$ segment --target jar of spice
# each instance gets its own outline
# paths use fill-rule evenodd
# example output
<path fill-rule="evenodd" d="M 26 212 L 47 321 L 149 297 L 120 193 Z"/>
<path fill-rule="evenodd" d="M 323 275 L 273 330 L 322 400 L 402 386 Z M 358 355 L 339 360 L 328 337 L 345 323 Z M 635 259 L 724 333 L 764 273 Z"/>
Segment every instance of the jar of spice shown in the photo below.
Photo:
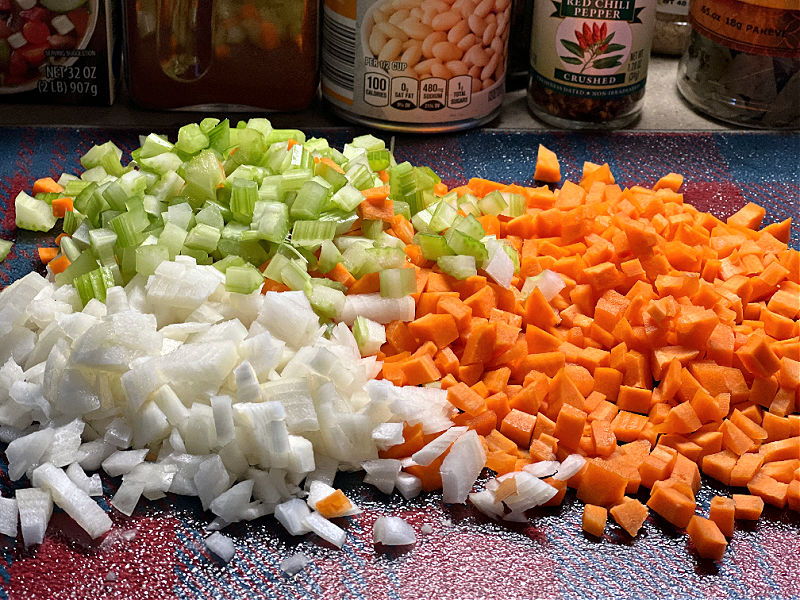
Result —
<path fill-rule="evenodd" d="M 724 121 L 756 128 L 800 128 L 800 0 L 691 0 L 690 21 L 692 28 L 689 44 L 679 63 L 677 86 L 684 98 L 697 110 Z"/>
<path fill-rule="evenodd" d="M 638 118 L 642 109 L 649 56 L 655 19 L 656 0 L 588 0 L 576 1 L 538 0 L 534 3 L 534 12 L 531 45 L 531 72 L 528 89 L 528 104 L 534 115 L 550 125 L 573 129 L 609 129 L 625 127 Z"/>
<path fill-rule="evenodd" d="M 684 50 L 688 41 L 690 30 L 690 26 L 688 22 L 689 6 L 689 0 L 657 0 L 656 18 L 653 37 L 652 48 L 653 53 L 680 56 Z"/>

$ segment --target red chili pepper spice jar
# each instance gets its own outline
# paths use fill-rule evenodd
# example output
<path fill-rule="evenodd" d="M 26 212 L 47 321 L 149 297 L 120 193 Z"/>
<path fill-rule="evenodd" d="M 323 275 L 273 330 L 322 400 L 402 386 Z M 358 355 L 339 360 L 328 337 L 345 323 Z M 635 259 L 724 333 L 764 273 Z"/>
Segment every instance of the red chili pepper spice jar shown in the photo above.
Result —
<path fill-rule="evenodd" d="M 531 47 L 531 72 L 528 89 L 528 104 L 534 115 L 549 125 L 570 129 L 611 129 L 624 127 L 632 123 L 641 114 L 655 16 L 656 0 L 535 0 Z"/>

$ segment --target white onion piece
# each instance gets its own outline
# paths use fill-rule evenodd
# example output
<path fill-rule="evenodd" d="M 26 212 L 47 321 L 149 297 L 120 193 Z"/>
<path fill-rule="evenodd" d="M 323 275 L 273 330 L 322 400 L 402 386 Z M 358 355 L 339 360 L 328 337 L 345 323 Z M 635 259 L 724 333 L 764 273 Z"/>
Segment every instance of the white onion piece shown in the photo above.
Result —
<path fill-rule="evenodd" d="M 552 476 L 554 474 L 559 470 L 560 464 L 558 461 L 541 461 L 523 466 L 523 470 L 536 477 L 540 478 Z"/>
<path fill-rule="evenodd" d="M 15 439 L 6 447 L 6 454 L 8 461 L 8 476 L 14 482 L 23 476 L 28 469 L 38 464 L 41 458 L 52 442 L 54 432 L 53 428 L 46 428 Z"/>
<path fill-rule="evenodd" d="M 32 477 L 32 485 L 43 488 L 49 491 L 54 502 L 75 520 L 93 539 L 98 537 L 111 529 L 112 523 L 109 517 L 89 495 L 72 482 L 65 472 L 50 463 L 44 463 L 34 470 Z"/>
<path fill-rule="evenodd" d="M 16 499 L 0 497 L 0 534 L 6 535 L 15 538 L 18 530 L 18 511 Z"/>
<path fill-rule="evenodd" d="M 53 429 L 53 438 L 48 449 L 42 455 L 41 462 L 48 462 L 57 467 L 64 467 L 78 459 L 78 450 L 81 444 L 81 435 L 86 424 L 78 418 L 64 425 Z"/>
<path fill-rule="evenodd" d="M 491 518 L 496 519 L 502 517 L 504 513 L 504 509 L 502 503 L 495 500 L 494 494 L 490 490 L 486 489 L 481 491 L 473 493 L 470 493 L 468 497 L 471 503 L 480 511 Z"/>
<path fill-rule="evenodd" d="M 235 547 L 231 539 L 218 532 L 213 532 L 205 541 L 207 548 L 224 562 L 226 563 L 230 561 L 235 554 Z"/>
<path fill-rule="evenodd" d="M 306 503 L 297 497 L 286 502 L 279 504 L 275 507 L 275 517 L 291 535 L 302 535 L 312 530 L 305 522 L 306 517 L 310 515 L 311 513 Z"/>
<path fill-rule="evenodd" d="M 134 450 L 116 451 L 103 461 L 101 465 L 103 469 L 109 476 L 114 477 L 130 472 L 135 467 L 143 462 L 148 452 L 147 448 L 139 450 Z"/>
<path fill-rule="evenodd" d="M 394 488 L 396 480 L 401 468 L 400 461 L 395 459 L 377 459 L 362 463 L 362 467 L 365 471 L 364 482 L 373 485 L 386 494 L 391 494 Z"/>
<path fill-rule="evenodd" d="M 400 472 L 395 482 L 395 486 L 402 496 L 407 500 L 408 500 L 417 496 L 422 492 L 422 483 L 419 478 L 409 473 L 404 472 Z"/>
<path fill-rule="evenodd" d="M 249 504 L 254 484 L 253 480 L 246 480 L 236 484 L 212 500 L 209 507 L 212 512 L 229 523 L 237 522 L 242 519 L 243 512 Z"/>
<path fill-rule="evenodd" d="M 409 545 L 416 543 L 416 535 L 413 527 L 401 518 L 390 516 L 382 516 L 377 518 L 373 526 L 373 542 L 387 545 Z"/>
<path fill-rule="evenodd" d="M 549 500 L 558 493 L 557 489 L 525 471 L 515 473 L 516 486 L 517 488 L 516 493 L 512 494 L 505 498 L 504 502 L 512 512 L 516 512 L 521 513 L 531 508 L 541 505 Z"/>
<path fill-rule="evenodd" d="M 522 288 L 520 296 L 522 300 L 525 300 L 535 288 L 539 288 L 545 299 L 549 302 L 564 289 L 566 285 L 561 276 L 557 273 L 548 269 L 544 269 L 543 271 L 535 276 L 526 278 Z"/>
<path fill-rule="evenodd" d="M 53 503 L 49 492 L 36 488 L 17 489 L 15 493 L 20 521 L 20 528 L 25 546 L 42 543 L 49 519 L 52 513 Z"/>
<path fill-rule="evenodd" d="M 428 466 L 437 458 L 443 454 L 450 446 L 454 442 L 463 434 L 467 432 L 469 428 L 465 426 L 459 426 L 450 428 L 427 444 L 422 448 L 413 454 L 410 458 L 417 464 L 423 466 Z"/>
<path fill-rule="evenodd" d="M 485 238 L 485 242 L 489 253 L 489 258 L 483 267 L 484 271 L 499 285 L 505 288 L 510 287 L 514 272 L 514 266 L 513 262 L 503 248 L 501 243 L 493 238 Z"/>
<path fill-rule="evenodd" d="M 127 516 L 131 516 L 142 494 L 144 486 L 140 483 L 131 481 L 123 481 L 110 503 L 119 511 Z"/>
<path fill-rule="evenodd" d="M 380 450 L 386 450 L 392 446 L 400 444 L 404 442 L 403 431 L 403 423 L 382 423 L 373 429 L 371 436 Z"/>
<path fill-rule="evenodd" d="M 486 461 L 486 454 L 478 436 L 473 429 L 458 438 L 453 444 L 449 452 L 443 461 L 440 470 L 443 486 L 443 501 L 447 503 L 465 503 L 470 492 Z"/>
<path fill-rule="evenodd" d="M 567 480 L 579 472 L 583 467 L 586 462 L 585 458 L 581 455 L 577 454 L 572 454 L 563 460 L 557 472 L 553 477 L 554 479 L 563 481 Z"/>
<path fill-rule="evenodd" d="M 298 552 L 286 558 L 280 562 L 280 569 L 291 576 L 295 575 L 305 568 L 305 567 L 311 560 L 305 555 Z"/>
<path fill-rule="evenodd" d="M 362 316 L 378 323 L 386 324 L 394 320 L 407 321 L 413 320 L 415 316 L 415 304 L 410 295 L 400 298 L 383 298 L 378 292 L 368 294 L 358 294 L 346 296 L 345 304 L 341 315 L 341 320 L 348 325 L 352 326 L 357 316 Z"/>
<path fill-rule="evenodd" d="M 303 519 L 303 525 L 323 539 L 340 548 L 346 540 L 346 532 L 342 529 L 316 512 L 312 512 Z"/>

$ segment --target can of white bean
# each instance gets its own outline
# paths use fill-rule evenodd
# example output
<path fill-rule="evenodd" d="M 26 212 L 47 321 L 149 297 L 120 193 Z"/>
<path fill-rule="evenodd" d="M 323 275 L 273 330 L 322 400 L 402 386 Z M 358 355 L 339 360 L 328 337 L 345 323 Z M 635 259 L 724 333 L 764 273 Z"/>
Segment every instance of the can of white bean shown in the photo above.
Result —
<path fill-rule="evenodd" d="M 323 0 L 322 69 L 321 78 L 323 96 L 334 111 L 349 120 L 389 130 L 424 132 L 438 132 L 465 129 L 488 122 L 499 113 L 504 95 L 511 7 L 511 0 Z"/>

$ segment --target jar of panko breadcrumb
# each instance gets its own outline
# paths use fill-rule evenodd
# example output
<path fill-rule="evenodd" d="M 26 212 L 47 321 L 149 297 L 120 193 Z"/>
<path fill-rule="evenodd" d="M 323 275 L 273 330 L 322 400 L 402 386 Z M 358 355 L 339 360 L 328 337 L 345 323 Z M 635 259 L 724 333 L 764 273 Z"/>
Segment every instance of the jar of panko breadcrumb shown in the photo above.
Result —
<path fill-rule="evenodd" d="M 504 96 L 511 9 L 511 0 L 323 0 L 323 21 L 321 71 L 323 96 L 334 112 L 349 120 L 389 130 L 432 132 L 464 129 L 486 123 L 498 114 Z"/>

